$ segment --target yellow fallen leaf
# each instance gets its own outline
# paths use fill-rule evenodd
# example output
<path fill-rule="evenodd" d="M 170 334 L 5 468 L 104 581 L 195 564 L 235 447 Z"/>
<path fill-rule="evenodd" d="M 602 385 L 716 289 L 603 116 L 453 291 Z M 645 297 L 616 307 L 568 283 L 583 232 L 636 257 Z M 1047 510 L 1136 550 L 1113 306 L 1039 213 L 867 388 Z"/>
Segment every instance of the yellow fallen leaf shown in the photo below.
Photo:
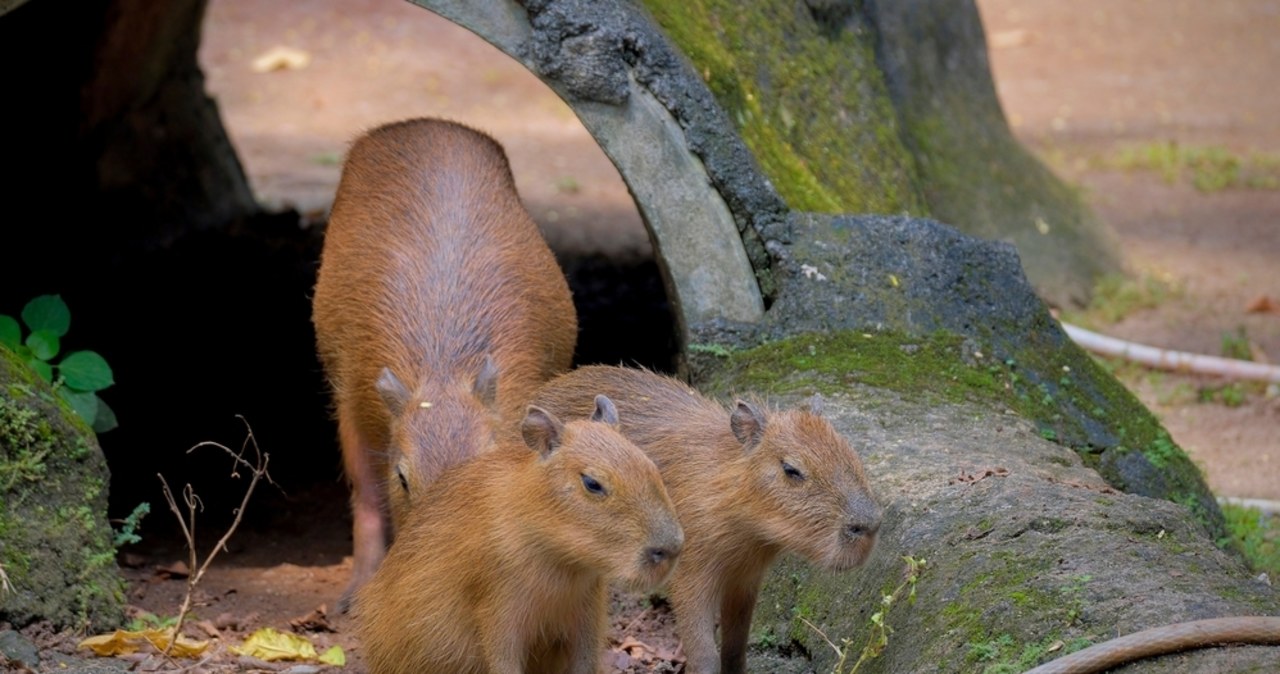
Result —
<path fill-rule="evenodd" d="M 91 650 L 98 656 L 132 655 L 148 644 L 157 651 L 164 651 L 169 646 L 172 635 L 168 629 L 148 629 L 140 631 L 117 630 L 113 633 L 89 637 L 79 642 L 78 647 Z M 171 656 L 193 658 L 202 655 L 208 648 L 209 640 L 197 641 L 180 636 L 169 652 Z"/>
<path fill-rule="evenodd" d="M 330 648 L 320 655 L 318 659 L 321 663 L 337 666 L 345 666 L 346 662 L 345 654 L 343 650 L 340 646 L 335 645 Z"/>
<path fill-rule="evenodd" d="M 247 637 L 241 646 L 234 646 L 229 648 L 233 653 L 255 657 L 267 661 L 304 659 L 302 660 L 313 660 L 317 658 L 317 653 L 313 644 L 303 637 L 294 634 L 281 632 L 269 627 L 258 629 Z"/>
<path fill-rule="evenodd" d="M 311 57 L 309 53 L 302 50 L 281 46 L 277 46 L 262 54 L 252 62 L 251 69 L 256 73 L 264 73 L 279 70 L 288 70 L 305 68 L 309 64 Z"/>

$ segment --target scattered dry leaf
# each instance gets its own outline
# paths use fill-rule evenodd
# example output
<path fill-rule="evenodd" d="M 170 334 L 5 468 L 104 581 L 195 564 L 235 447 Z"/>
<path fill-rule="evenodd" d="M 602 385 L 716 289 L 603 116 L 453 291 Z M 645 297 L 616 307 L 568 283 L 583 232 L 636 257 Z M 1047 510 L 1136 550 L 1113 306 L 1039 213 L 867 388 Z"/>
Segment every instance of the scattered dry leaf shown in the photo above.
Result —
<path fill-rule="evenodd" d="M 79 642 L 78 647 L 91 650 L 98 656 L 112 656 L 132 654 L 150 647 L 161 652 L 168 648 L 172 635 L 170 631 L 165 629 L 150 629 L 139 631 L 116 630 L 112 633 L 89 637 Z M 208 648 L 209 640 L 198 641 L 179 636 L 169 652 L 170 656 L 194 658 L 202 655 Z"/>
<path fill-rule="evenodd" d="M 198 628 L 211 638 L 221 638 L 221 633 L 215 625 L 210 621 L 206 620 L 202 620 L 195 623 L 195 626 Z"/>
<path fill-rule="evenodd" d="M 651 663 L 655 658 L 658 652 L 653 647 L 630 636 L 626 636 L 617 648 L 622 651 L 626 652 L 631 658 L 636 659 L 646 664 Z"/>
<path fill-rule="evenodd" d="M 281 70 L 301 69 L 306 67 L 309 63 L 311 58 L 309 52 L 280 45 L 269 50 L 258 57 L 251 63 L 251 69 L 256 73 L 263 73 Z"/>
<path fill-rule="evenodd" d="M 1018 47 L 1026 45 L 1032 41 L 1030 32 L 1024 29 L 1014 29 L 1010 30 L 1002 31 L 992 33 L 989 38 L 989 47 L 993 49 L 1001 49 Z"/>
<path fill-rule="evenodd" d="M 190 570 L 186 563 L 182 561 L 177 561 L 167 566 L 157 566 L 154 573 L 161 578 L 174 579 L 186 579 L 190 574 Z"/>
<path fill-rule="evenodd" d="M 326 616 L 327 608 L 324 604 L 306 615 L 295 618 L 290 621 L 291 628 L 296 632 L 334 632 L 338 631 L 332 625 Z"/>
<path fill-rule="evenodd" d="M 1047 647 L 1046 652 L 1055 652 L 1061 649 L 1065 645 L 1063 641 L 1059 640 L 1056 640 Z"/>
<path fill-rule="evenodd" d="M 254 657 L 268 662 L 282 660 L 306 660 L 323 662 L 327 664 L 345 664 L 345 654 L 339 645 L 329 649 L 322 655 L 318 655 L 314 645 L 305 637 L 283 632 L 268 627 L 259 629 L 246 638 L 241 646 L 233 646 L 228 649 L 235 654 Z"/>
<path fill-rule="evenodd" d="M 1256 298 L 1246 306 L 1246 313 L 1271 313 L 1280 315 L 1280 303 L 1265 294 Z"/>
<path fill-rule="evenodd" d="M 346 665 L 345 653 L 340 646 L 334 645 L 328 649 L 318 657 L 318 661 L 322 663 L 341 667 Z"/>
<path fill-rule="evenodd" d="M 1009 470 L 1003 467 L 995 467 L 972 473 L 967 472 L 962 470 L 958 476 L 951 479 L 948 484 L 953 484 L 962 483 L 971 484 L 989 477 L 1004 477 L 1009 475 Z"/>

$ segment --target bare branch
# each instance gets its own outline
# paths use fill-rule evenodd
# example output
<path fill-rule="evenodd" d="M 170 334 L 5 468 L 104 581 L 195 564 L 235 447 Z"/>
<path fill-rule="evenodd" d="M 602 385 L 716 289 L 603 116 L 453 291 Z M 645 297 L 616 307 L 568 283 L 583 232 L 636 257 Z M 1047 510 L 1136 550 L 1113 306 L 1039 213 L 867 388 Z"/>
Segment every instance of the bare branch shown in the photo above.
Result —
<path fill-rule="evenodd" d="M 226 550 L 227 543 L 240 524 L 248 503 L 259 481 L 264 480 L 279 488 L 268 473 L 269 455 L 262 452 L 248 423 L 243 417 L 238 417 L 245 423 L 247 435 L 239 453 L 221 444 L 210 441 L 200 442 L 188 450 L 188 454 L 202 447 L 211 446 L 221 449 L 233 458 L 231 477 L 236 478 L 240 477 L 239 469 L 244 468 L 251 472 L 251 478 L 239 506 L 234 510 L 235 516 L 233 521 L 205 558 L 203 564 L 199 562 L 195 537 L 196 513 L 203 509 L 203 504 L 189 483 L 184 488 L 183 495 L 187 508 L 186 519 L 180 510 L 164 477 L 160 475 L 165 497 L 178 520 L 186 539 L 190 556 L 189 572 L 186 592 L 176 620 L 171 632 L 171 639 L 163 654 L 167 658 L 180 635 L 185 620 L 190 610 L 195 589 L 209 568 L 218 552 Z M 244 457 L 251 448 L 253 453 L 253 463 Z"/>

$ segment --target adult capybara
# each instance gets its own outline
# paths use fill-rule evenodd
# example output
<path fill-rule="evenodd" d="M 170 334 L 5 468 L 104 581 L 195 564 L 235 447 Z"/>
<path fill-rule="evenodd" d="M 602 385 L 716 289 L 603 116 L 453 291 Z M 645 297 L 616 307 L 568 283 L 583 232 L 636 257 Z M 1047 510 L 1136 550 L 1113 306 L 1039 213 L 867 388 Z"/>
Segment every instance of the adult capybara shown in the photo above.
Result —
<path fill-rule="evenodd" d="M 576 314 L 566 281 L 530 216 L 521 205 L 505 155 L 494 139 L 459 124 L 419 118 L 382 126 L 355 141 L 346 160 L 327 229 L 312 306 L 319 354 L 332 388 L 345 470 L 353 490 L 354 576 L 342 602 L 344 609 L 355 588 L 373 573 L 411 500 L 448 467 L 488 447 L 499 419 L 514 429 L 538 384 L 569 367 L 577 337 Z"/>
<path fill-rule="evenodd" d="M 381 567 L 356 596 L 358 630 L 371 674 L 534 674 L 597 674 L 607 617 L 607 583 L 614 579 L 638 590 L 658 585 L 670 571 L 682 547 L 683 533 L 655 465 L 617 431 L 617 411 L 606 397 L 595 398 L 590 419 L 562 423 L 552 414 L 531 406 L 521 428 L 523 442 L 512 434 L 496 448 L 446 471 L 415 505 Z"/>
<path fill-rule="evenodd" d="M 554 378 L 537 393 L 533 403 L 565 419 L 589 415 L 597 391 L 616 402 L 623 434 L 648 454 L 658 466 L 687 535 L 685 550 L 670 583 L 670 594 L 689 674 L 744 673 L 749 626 L 763 575 L 780 552 L 795 552 L 828 570 L 845 570 L 863 563 L 873 548 L 882 515 L 868 484 L 859 457 L 817 409 L 770 411 L 760 405 L 738 400 L 731 411 L 697 393 L 681 382 L 645 370 L 591 365 Z M 714 636 L 718 618 L 721 632 L 721 649 L 718 655 Z"/>

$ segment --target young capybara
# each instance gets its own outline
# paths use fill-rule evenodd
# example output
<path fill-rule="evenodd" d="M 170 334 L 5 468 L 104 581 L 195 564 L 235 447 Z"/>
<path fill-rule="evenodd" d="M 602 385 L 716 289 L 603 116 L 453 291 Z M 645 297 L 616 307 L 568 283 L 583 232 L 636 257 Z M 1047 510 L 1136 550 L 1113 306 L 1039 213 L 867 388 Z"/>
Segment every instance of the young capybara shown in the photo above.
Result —
<path fill-rule="evenodd" d="M 518 674 L 596 674 L 604 643 L 608 581 L 615 580 L 639 591 L 659 584 L 671 570 L 683 545 L 683 533 L 655 465 L 617 430 L 617 410 L 605 396 L 595 397 L 590 419 L 564 423 L 538 407 L 530 407 L 520 429 L 523 442 L 512 433 L 494 449 L 446 471 L 414 506 L 382 565 L 356 596 L 358 630 L 371 674 Z"/>
<path fill-rule="evenodd" d="M 828 570 L 845 570 L 863 563 L 873 549 L 882 513 L 873 496 L 858 455 L 815 408 L 775 412 L 741 400 L 730 411 L 677 380 L 642 370 L 591 365 L 552 379 L 536 395 L 533 403 L 567 420 L 590 414 L 596 392 L 610 397 L 617 404 L 623 434 L 649 455 L 659 468 L 687 535 L 685 550 L 670 582 L 670 595 L 685 653 L 687 674 L 744 673 L 749 629 L 757 595 L 764 574 L 780 552 L 795 552 Z M 715 633 L 718 616 L 722 649 L 717 653 Z"/>
<path fill-rule="evenodd" d="M 312 308 L 318 351 L 333 392 L 345 471 L 352 487 L 354 575 L 341 604 L 345 610 L 355 589 L 373 573 L 412 499 L 448 467 L 489 446 L 497 420 L 515 429 L 536 386 L 570 366 L 577 337 L 576 315 L 566 280 L 528 213 L 522 208 L 503 149 L 490 137 L 456 123 L 421 118 L 382 126 L 355 141 L 346 160 L 326 233 Z"/>

